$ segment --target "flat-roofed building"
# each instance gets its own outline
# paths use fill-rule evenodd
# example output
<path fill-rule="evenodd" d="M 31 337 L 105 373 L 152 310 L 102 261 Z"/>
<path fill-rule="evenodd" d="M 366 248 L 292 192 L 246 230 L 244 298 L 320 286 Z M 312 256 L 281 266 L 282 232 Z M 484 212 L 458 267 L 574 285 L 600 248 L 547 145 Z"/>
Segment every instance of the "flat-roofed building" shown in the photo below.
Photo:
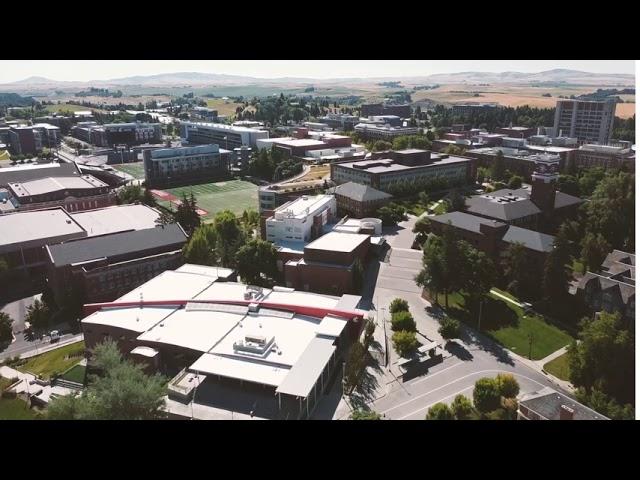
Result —
<path fill-rule="evenodd" d="M 475 160 L 467 158 L 434 153 L 426 150 L 409 149 L 405 150 L 379 153 L 380 158 L 354 162 L 331 163 L 331 179 L 338 184 L 353 182 L 371 186 L 376 189 L 386 192 L 395 185 L 400 185 L 404 182 L 426 181 L 440 179 L 451 185 L 466 183 L 475 179 Z"/>
<path fill-rule="evenodd" d="M 58 177 L 47 177 L 20 183 L 11 183 L 7 186 L 12 198 L 17 204 L 16 209 L 21 210 L 31 210 L 63 206 L 67 211 L 72 212 L 100 208 L 115 205 L 116 201 L 116 196 L 107 184 L 90 175 L 79 175 L 81 176 Z"/>
<path fill-rule="evenodd" d="M 200 183 L 204 181 L 224 178 L 229 175 L 229 151 L 221 149 L 218 145 L 198 145 L 189 147 L 165 148 L 144 151 L 144 158 L 145 178 L 148 186 L 153 187 L 170 185 Z"/>
<path fill-rule="evenodd" d="M 412 111 L 410 104 L 390 104 L 376 103 L 374 104 L 362 104 L 360 108 L 360 114 L 364 117 L 388 115 L 395 115 L 404 118 L 410 118 Z"/>
<path fill-rule="evenodd" d="M 279 241 L 292 242 L 307 242 L 321 235 L 325 225 L 336 217 L 336 201 L 334 195 L 320 195 L 310 196 L 304 195 L 277 208 L 264 221 L 265 228 L 263 238 L 277 245 Z"/>
<path fill-rule="evenodd" d="M 150 279 L 164 270 L 176 268 L 183 263 L 182 249 L 188 238 L 178 223 L 139 230 L 120 232 L 80 239 L 46 247 L 49 260 L 47 267 L 47 277 L 57 302 L 63 302 L 71 289 L 88 301 L 107 301 L 112 300 Z"/>
<path fill-rule="evenodd" d="M 330 113 L 325 116 L 318 119 L 319 122 L 325 124 L 331 128 L 336 129 L 347 131 L 353 130 L 356 124 L 360 123 L 360 117 L 352 115 L 344 114 L 338 114 Z"/>
<path fill-rule="evenodd" d="M 75 239 L 86 237 L 88 232 L 61 207 L 48 210 L 22 212 L 0 215 L 0 258 L 4 259 L 12 272 L 33 277 L 44 274 L 47 261 L 45 246 Z"/>
<path fill-rule="evenodd" d="M 586 168 L 599 167 L 607 169 L 610 168 L 623 168 L 628 171 L 635 172 L 635 153 L 628 145 L 610 145 L 584 144 L 576 151 L 575 160 L 575 166 L 579 168 Z"/>
<path fill-rule="evenodd" d="M 452 112 L 454 115 L 465 116 L 494 110 L 498 108 L 498 103 L 476 103 L 470 102 L 468 103 L 464 103 L 456 104 L 452 106 Z"/>
<path fill-rule="evenodd" d="M 352 295 L 332 296 L 301 292 L 282 287 L 267 289 L 226 281 L 230 272 L 216 267 L 184 265 L 174 271 L 166 271 L 113 302 L 85 306 L 86 317 L 81 322 L 87 348 L 91 348 L 108 338 L 115 341 L 123 355 L 136 360 L 172 378 L 165 408 L 171 418 L 228 419 L 236 418 L 289 419 L 309 418 L 321 396 L 330 385 L 329 381 L 341 358 L 361 330 L 364 312 L 358 309 L 361 297 Z"/>
<path fill-rule="evenodd" d="M 528 138 L 536 134 L 537 130 L 535 127 L 528 127 L 512 126 L 507 127 L 502 127 L 496 129 L 495 133 L 504 135 L 511 138 Z"/>
<path fill-rule="evenodd" d="M 392 140 L 397 137 L 402 136 L 406 136 L 417 135 L 420 131 L 420 129 L 415 127 L 392 126 L 385 124 L 386 125 L 371 123 L 360 123 L 354 126 L 354 131 L 364 138 L 374 140 Z"/>
<path fill-rule="evenodd" d="M 196 144 L 216 144 L 227 150 L 231 150 L 243 146 L 257 147 L 257 140 L 270 138 L 268 131 L 260 129 L 235 126 L 217 123 L 193 122 L 180 122 L 181 138 L 183 143 Z"/>
<path fill-rule="evenodd" d="M 591 101 L 575 99 L 557 100 L 554 123 L 554 136 L 566 136 L 577 138 L 580 144 L 587 143 L 593 143 L 605 145 L 610 141 L 612 135 L 616 106 L 616 99 L 612 98 L 602 101 Z"/>
<path fill-rule="evenodd" d="M 284 265 L 284 273 L 286 285 L 300 290 L 334 294 L 345 292 L 354 292 L 359 280 L 354 276 L 362 273 L 354 269 L 355 262 L 360 261 L 363 268 L 365 264 L 370 245 L 370 235 L 366 234 L 332 231 L 304 246 L 304 251 L 302 258 L 288 260 Z"/>
<path fill-rule="evenodd" d="M 80 176 L 81 172 L 75 163 L 65 163 L 51 162 L 53 163 L 24 165 L 2 168 L 0 168 L 0 187 L 6 187 L 11 183 L 22 183 L 49 177 L 53 178 L 60 177 L 65 177 Z"/>
<path fill-rule="evenodd" d="M 142 230 L 155 227 L 160 216 L 158 211 L 144 204 L 130 204 L 128 205 L 120 205 L 99 209 L 80 212 L 71 214 L 71 218 L 81 226 L 87 232 L 87 236 L 97 236 L 114 233 L 127 231 Z"/>

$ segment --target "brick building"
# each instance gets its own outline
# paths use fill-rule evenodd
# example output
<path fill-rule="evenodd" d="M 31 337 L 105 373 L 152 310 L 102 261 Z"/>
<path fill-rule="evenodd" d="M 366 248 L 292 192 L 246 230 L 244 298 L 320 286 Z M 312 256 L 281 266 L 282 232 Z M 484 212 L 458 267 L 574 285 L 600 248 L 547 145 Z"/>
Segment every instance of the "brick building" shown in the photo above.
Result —
<path fill-rule="evenodd" d="M 347 215 L 356 218 L 361 218 L 374 216 L 378 209 L 388 203 L 394 196 L 378 190 L 370 186 L 352 182 L 348 182 L 333 188 L 330 192 L 336 197 L 338 215 L 341 216 Z"/>
<path fill-rule="evenodd" d="M 358 258 L 364 267 L 370 244 L 370 236 L 365 234 L 334 232 L 330 232 L 305 246 L 303 255 L 301 259 L 287 261 L 284 265 L 285 280 L 287 287 L 313 292 L 334 294 L 353 291 L 355 286 L 354 271 L 354 265 Z"/>

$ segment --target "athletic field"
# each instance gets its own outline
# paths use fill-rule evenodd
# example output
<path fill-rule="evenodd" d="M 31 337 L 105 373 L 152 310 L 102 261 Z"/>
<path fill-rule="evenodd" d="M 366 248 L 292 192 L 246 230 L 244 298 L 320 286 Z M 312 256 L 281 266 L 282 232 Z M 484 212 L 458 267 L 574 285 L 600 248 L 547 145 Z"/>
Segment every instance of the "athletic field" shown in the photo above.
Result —
<path fill-rule="evenodd" d="M 180 187 L 163 190 L 151 190 L 161 205 L 174 209 L 174 204 L 182 198 L 184 192 L 188 197 L 192 192 L 195 197 L 197 205 L 204 212 L 199 212 L 205 221 L 213 218 L 217 212 L 227 209 L 239 216 L 245 210 L 251 208 L 258 211 L 258 187 L 252 183 L 239 180 L 232 180 L 222 182 L 210 183 Z"/>
<path fill-rule="evenodd" d="M 111 165 L 113 168 L 124 172 L 139 180 L 145 180 L 144 163 L 142 162 L 134 162 L 132 163 L 115 164 Z"/>

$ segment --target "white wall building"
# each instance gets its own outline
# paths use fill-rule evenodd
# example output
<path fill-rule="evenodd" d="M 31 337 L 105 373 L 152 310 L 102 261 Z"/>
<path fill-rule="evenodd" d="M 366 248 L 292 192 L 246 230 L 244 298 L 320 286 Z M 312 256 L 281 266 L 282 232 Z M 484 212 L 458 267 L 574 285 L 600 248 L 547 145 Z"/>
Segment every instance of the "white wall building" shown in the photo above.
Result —
<path fill-rule="evenodd" d="M 305 195 L 295 200 L 287 203 L 277 208 L 273 216 L 266 220 L 266 226 L 267 240 L 274 243 L 283 242 L 307 242 L 312 240 L 314 226 L 321 232 L 324 225 L 336 216 L 336 201 L 334 195 L 323 195 L 309 196 Z"/>

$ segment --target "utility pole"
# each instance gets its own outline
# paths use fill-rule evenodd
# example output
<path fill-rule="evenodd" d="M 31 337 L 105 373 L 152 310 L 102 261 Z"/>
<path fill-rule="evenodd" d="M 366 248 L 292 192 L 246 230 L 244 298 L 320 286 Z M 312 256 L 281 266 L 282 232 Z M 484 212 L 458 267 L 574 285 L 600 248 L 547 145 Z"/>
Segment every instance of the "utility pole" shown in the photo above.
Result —
<path fill-rule="evenodd" d="M 484 300 L 484 298 L 483 297 L 480 301 L 479 315 L 478 318 L 478 331 L 480 331 L 481 325 L 482 311 Z"/>
<path fill-rule="evenodd" d="M 531 361 L 532 351 L 532 345 L 534 338 L 533 334 L 529 334 L 529 358 Z"/>

